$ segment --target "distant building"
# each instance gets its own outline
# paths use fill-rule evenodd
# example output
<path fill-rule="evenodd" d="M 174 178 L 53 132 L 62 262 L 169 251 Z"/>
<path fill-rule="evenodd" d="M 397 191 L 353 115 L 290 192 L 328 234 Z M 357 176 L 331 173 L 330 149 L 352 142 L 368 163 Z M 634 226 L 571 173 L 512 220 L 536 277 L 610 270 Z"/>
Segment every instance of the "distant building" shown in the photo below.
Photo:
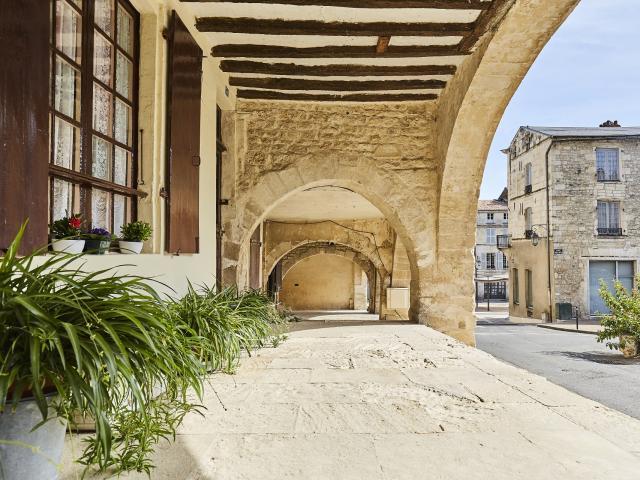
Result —
<path fill-rule="evenodd" d="M 506 236 L 498 238 L 509 257 L 511 290 L 510 315 L 517 317 L 528 317 L 545 320 L 567 318 L 576 313 L 583 318 L 606 312 L 598 291 L 601 278 L 611 285 L 616 278 L 629 288 L 633 286 L 640 256 L 640 127 L 624 128 L 611 121 L 597 128 L 521 127 L 506 152 L 509 158 L 509 242 Z"/>
<path fill-rule="evenodd" d="M 508 213 L 507 190 L 506 188 L 497 200 L 479 200 L 478 207 L 476 242 L 475 252 L 476 260 L 476 300 L 496 299 L 507 300 L 509 296 L 508 281 L 508 265 L 506 256 L 497 248 L 497 236 L 507 234 L 508 224 Z"/>

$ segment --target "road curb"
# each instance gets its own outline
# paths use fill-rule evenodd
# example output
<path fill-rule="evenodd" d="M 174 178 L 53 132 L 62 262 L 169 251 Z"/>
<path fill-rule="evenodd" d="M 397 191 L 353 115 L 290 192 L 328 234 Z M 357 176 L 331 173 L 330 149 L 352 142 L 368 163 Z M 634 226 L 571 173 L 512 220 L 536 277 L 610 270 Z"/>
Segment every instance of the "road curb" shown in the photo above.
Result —
<path fill-rule="evenodd" d="M 584 334 L 597 335 L 598 333 L 599 332 L 579 329 L 572 329 L 561 327 L 551 324 L 538 324 L 537 326 L 540 328 L 550 329 L 553 330 L 566 332 L 573 333 L 579 333 Z"/>

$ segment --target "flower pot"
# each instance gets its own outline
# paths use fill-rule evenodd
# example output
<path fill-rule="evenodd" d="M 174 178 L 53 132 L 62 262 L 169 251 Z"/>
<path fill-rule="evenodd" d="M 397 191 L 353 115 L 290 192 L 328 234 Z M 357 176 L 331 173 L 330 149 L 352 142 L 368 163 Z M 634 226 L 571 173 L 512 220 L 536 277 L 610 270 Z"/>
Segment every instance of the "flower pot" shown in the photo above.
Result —
<path fill-rule="evenodd" d="M 124 254 L 139 254 L 142 250 L 143 242 L 136 242 L 119 240 L 119 244 L 120 252 Z"/>
<path fill-rule="evenodd" d="M 108 251 L 111 243 L 111 241 L 109 240 L 93 239 L 86 239 L 85 244 L 84 251 L 90 254 L 96 254 L 101 255 Z"/>
<path fill-rule="evenodd" d="M 620 350 L 626 358 L 636 357 L 638 354 L 638 341 L 635 336 L 627 335 L 622 335 L 619 337 L 620 345 Z"/>
<path fill-rule="evenodd" d="M 52 247 L 53 251 L 74 254 L 82 253 L 85 244 L 85 240 L 77 239 L 52 239 Z"/>
<path fill-rule="evenodd" d="M 11 412 L 11 406 L 7 405 L 5 412 L 0 414 L 0 470 L 0 478 L 7 480 L 42 479 L 58 479 L 58 467 L 61 461 L 64 444 L 66 425 L 64 421 L 56 417 L 53 409 L 49 410 L 49 418 L 47 422 L 32 431 L 34 427 L 42 421 L 42 416 L 34 400 L 30 399 L 20 401 L 15 412 Z"/>

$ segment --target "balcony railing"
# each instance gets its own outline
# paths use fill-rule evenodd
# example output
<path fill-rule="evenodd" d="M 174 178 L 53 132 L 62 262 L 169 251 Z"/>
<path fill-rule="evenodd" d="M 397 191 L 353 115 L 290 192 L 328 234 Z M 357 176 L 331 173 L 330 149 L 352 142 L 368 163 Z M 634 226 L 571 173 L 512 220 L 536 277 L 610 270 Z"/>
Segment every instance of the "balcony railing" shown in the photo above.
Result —
<path fill-rule="evenodd" d="M 532 186 L 530 183 L 529 185 L 525 185 L 524 190 L 524 195 L 532 193 Z"/>
<path fill-rule="evenodd" d="M 497 235 L 496 240 L 496 244 L 498 249 L 502 250 L 503 249 L 507 249 L 511 247 L 511 235 Z"/>
<path fill-rule="evenodd" d="M 597 181 L 600 182 L 616 182 L 620 180 L 619 177 L 618 172 L 616 171 L 611 172 L 607 172 L 603 169 L 598 169 L 597 172 Z"/>
<path fill-rule="evenodd" d="M 529 230 L 525 230 L 525 238 L 527 239 L 531 239 L 533 237 L 534 231 L 531 229 L 527 229 Z"/>
<path fill-rule="evenodd" d="M 622 228 L 608 228 L 610 227 L 604 228 L 598 227 L 597 232 L 598 230 L 598 236 L 607 236 L 611 237 L 616 236 L 622 236 Z"/>

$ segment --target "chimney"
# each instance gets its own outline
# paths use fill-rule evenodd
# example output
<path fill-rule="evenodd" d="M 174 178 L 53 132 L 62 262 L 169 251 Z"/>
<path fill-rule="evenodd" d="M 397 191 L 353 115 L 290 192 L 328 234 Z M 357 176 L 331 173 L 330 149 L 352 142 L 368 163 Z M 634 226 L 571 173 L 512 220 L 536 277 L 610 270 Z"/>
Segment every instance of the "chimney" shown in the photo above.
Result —
<path fill-rule="evenodd" d="M 617 120 L 611 121 L 612 120 L 608 120 L 598 126 L 601 127 L 608 128 L 617 127 L 621 127 Z"/>

